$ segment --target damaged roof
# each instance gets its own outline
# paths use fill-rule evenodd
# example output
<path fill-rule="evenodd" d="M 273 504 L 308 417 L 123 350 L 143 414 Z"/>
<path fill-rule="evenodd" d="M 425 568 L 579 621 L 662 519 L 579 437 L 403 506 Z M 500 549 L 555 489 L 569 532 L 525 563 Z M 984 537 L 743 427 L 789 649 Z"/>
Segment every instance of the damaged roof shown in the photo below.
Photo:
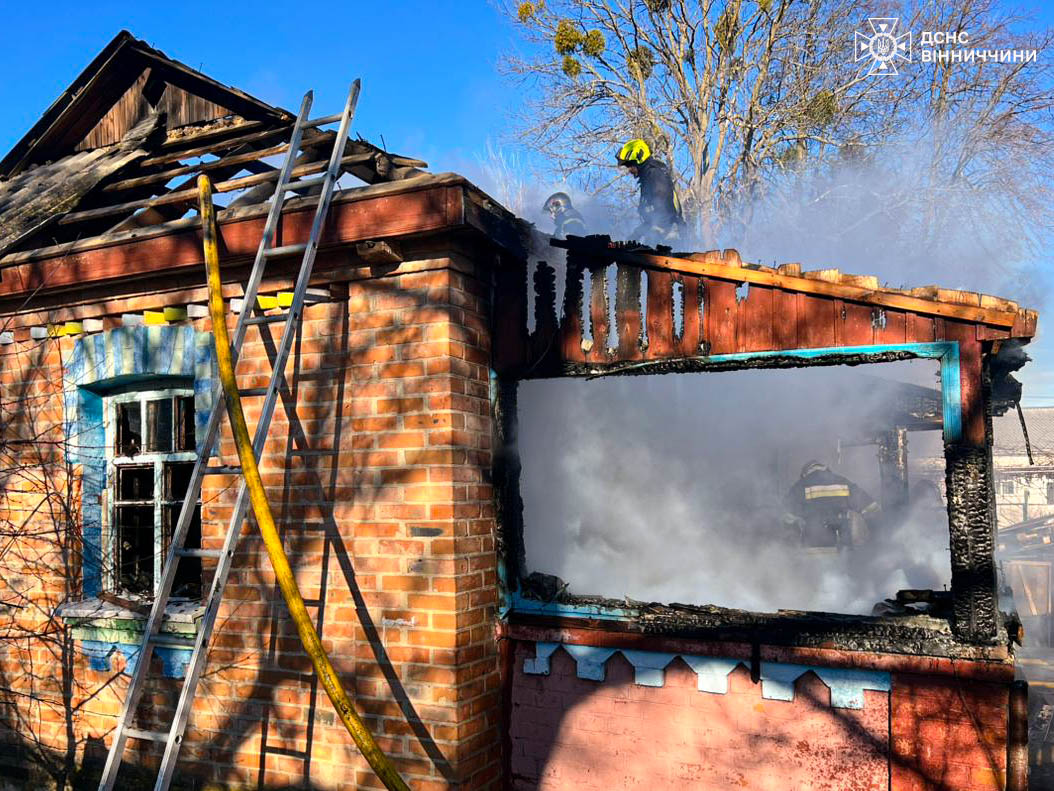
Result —
<path fill-rule="evenodd" d="M 279 171 L 268 159 L 285 154 L 295 117 L 292 113 L 225 85 L 172 59 L 123 30 L 109 43 L 0 162 L 0 256 L 169 223 L 197 210 L 196 175 L 207 172 L 220 195 L 219 209 L 236 208 L 269 200 Z M 368 184 L 396 181 L 421 174 L 424 162 L 387 152 L 363 140 L 347 141 L 341 170 Z M 335 132 L 321 130 L 322 122 L 305 128 L 293 175 L 297 178 L 324 171 L 335 140 Z M 319 185 L 295 191 L 302 198 L 319 193 Z"/>
<path fill-rule="evenodd" d="M 127 131 L 155 108 L 168 114 L 172 127 L 234 115 L 255 121 L 292 122 L 293 116 L 287 111 L 267 104 L 237 89 L 224 85 L 150 47 L 123 29 L 115 36 L 47 110 L 37 122 L 0 161 L 0 177 L 9 178 L 37 164 L 53 160 L 72 150 L 84 150 L 119 142 Z"/>

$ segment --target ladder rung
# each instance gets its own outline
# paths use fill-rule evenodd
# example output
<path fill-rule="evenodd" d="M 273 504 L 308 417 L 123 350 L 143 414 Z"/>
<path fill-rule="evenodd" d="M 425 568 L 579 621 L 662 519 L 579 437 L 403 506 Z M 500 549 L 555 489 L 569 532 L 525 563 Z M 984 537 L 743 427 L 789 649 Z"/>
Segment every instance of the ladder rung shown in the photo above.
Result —
<path fill-rule="evenodd" d="M 160 742 L 167 742 L 170 734 L 166 731 L 150 731 L 129 727 L 124 730 L 126 735 L 136 739 Z"/>
<path fill-rule="evenodd" d="M 246 319 L 246 324 L 251 325 L 259 325 L 268 324 L 286 321 L 289 315 L 288 312 L 284 312 L 280 314 L 264 316 L 256 316 Z"/>
<path fill-rule="evenodd" d="M 220 558 L 223 554 L 222 550 L 193 548 L 186 548 L 180 547 L 175 550 L 175 554 L 180 557 L 216 558 Z"/>
<path fill-rule="evenodd" d="M 269 391 L 269 387 L 260 387 L 256 388 L 249 388 L 239 389 L 239 395 L 251 397 L 266 395 Z"/>
<path fill-rule="evenodd" d="M 301 244 L 294 244 L 268 248 L 265 248 L 263 252 L 266 257 L 274 257 L 298 254 L 304 252 L 308 246 L 305 242 Z"/>
<path fill-rule="evenodd" d="M 222 465 L 220 466 L 206 466 L 203 470 L 203 474 L 210 475 L 241 474 L 242 469 L 240 466 L 234 465 Z"/>
<path fill-rule="evenodd" d="M 195 645 L 195 639 L 166 634 L 150 635 L 149 641 L 154 645 L 162 647 L 192 649 Z"/>
<path fill-rule="evenodd" d="M 308 757 L 308 752 L 268 745 L 264 745 L 263 752 L 270 754 L 283 756 L 297 759 L 306 760 Z"/>
<path fill-rule="evenodd" d="M 295 191 L 321 185 L 328 173 L 315 174 L 317 175 L 307 176 L 298 180 L 289 182 L 284 185 L 285 191 Z"/>
<path fill-rule="evenodd" d="M 310 128 L 337 122 L 341 120 L 344 114 L 336 114 L 334 115 L 325 116 L 306 121 L 302 126 L 305 128 Z"/>

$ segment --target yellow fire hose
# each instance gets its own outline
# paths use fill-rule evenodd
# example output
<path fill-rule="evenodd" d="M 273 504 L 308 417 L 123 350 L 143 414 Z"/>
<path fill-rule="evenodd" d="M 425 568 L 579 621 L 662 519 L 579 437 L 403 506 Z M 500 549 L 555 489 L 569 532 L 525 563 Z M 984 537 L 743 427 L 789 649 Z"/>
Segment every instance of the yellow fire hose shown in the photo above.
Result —
<path fill-rule="evenodd" d="M 204 252 L 208 278 L 209 302 L 219 373 L 224 392 L 230 422 L 252 508 L 278 583 L 303 645 L 335 709 L 358 748 L 389 791 L 410 791 L 355 711 L 323 647 L 309 616 L 281 542 L 264 489 L 252 448 L 252 444 L 240 401 L 231 354 L 221 287 L 216 225 L 211 183 L 207 176 L 201 175 L 198 180 L 200 207 L 203 224 Z"/>

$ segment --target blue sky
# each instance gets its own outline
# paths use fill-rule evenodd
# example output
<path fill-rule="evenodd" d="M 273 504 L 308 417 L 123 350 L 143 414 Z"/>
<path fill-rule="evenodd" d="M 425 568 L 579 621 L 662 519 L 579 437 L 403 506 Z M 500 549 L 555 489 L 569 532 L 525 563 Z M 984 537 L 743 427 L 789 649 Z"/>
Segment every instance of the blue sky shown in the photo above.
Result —
<path fill-rule="evenodd" d="M 488 146 L 506 144 L 510 119 L 524 99 L 497 71 L 500 54 L 516 44 L 516 30 L 497 8 L 497 0 L 390 0 L 383 2 L 302 3 L 254 2 L 111 3 L 58 1 L 45 4 L 4 3 L 0 59 L 0 107 L 0 149 L 7 151 L 113 36 L 123 27 L 172 57 L 273 104 L 295 110 L 307 88 L 315 91 L 315 115 L 339 111 L 350 80 L 357 76 L 364 82 L 354 131 L 396 152 L 425 159 L 434 173 L 453 169 L 477 177 Z M 1027 368 L 1029 404 L 1054 404 L 1054 348 L 1045 338 L 1031 349 L 1036 361 Z M 1040 22 L 1054 25 L 1054 4 L 1033 3 Z"/>

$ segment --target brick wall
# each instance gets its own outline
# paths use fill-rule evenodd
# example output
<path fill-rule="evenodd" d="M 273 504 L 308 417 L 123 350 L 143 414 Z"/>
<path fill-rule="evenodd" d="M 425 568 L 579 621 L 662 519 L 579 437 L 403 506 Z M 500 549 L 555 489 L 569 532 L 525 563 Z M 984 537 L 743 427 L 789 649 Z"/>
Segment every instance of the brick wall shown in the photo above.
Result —
<path fill-rule="evenodd" d="M 486 291 L 469 261 L 452 256 L 408 263 L 389 275 L 350 281 L 344 297 L 308 308 L 286 375 L 289 386 L 276 412 L 260 469 L 297 578 L 330 656 L 372 731 L 414 789 L 489 788 L 499 784 L 498 675 L 493 627 L 496 599 L 493 503 L 487 475 L 491 454 Z M 182 752 L 180 773 L 219 788 L 308 786 L 314 788 L 379 787 L 319 689 L 274 583 L 267 556 L 253 529 L 246 528 L 235 561 Z M 38 511 L 27 535 L 0 558 L 0 586 L 20 585 L 20 596 L 36 597 L 32 607 L 5 611 L 0 653 L 4 728 L 0 736 L 17 747 L 7 753 L 15 776 L 41 752 L 54 762 L 52 776 L 104 753 L 126 683 L 121 655 L 115 653 L 108 670 L 93 669 L 53 609 L 78 588 L 78 494 L 62 499 L 73 508 L 61 521 Z M 34 395 L 33 420 L 49 427 L 51 446 L 38 442 L 17 448 L 23 456 L 62 448 L 62 363 L 76 339 L 28 340 L 28 322 L 63 320 L 58 311 L 19 318 L 15 344 L 0 348 L 5 406 L 25 388 Z M 221 542 L 237 487 L 234 478 L 208 476 L 202 494 L 203 546 Z M 237 367 L 244 388 L 265 385 L 281 324 L 251 332 Z M 101 317 L 112 327 L 120 313 L 204 298 L 200 288 L 192 293 L 151 296 L 151 291 L 78 309 L 79 318 Z M 6 514 L 59 500 L 39 487 L 30 491 L 4 489 Z M 159 678 L 151 692 L 161 722 L 173 701 L 178 682 Z M 127 755 L 143 767 L 157 760 L 157 747 L 136 742 Z M 258 398 L 245 401 L 250 427 L 259 413 Z M 220 463 L 235 461 L 233 445 L 223 440 Z M 36 468 L 57 468 L 51 488 L 61 485 L 61 464 L 53 460 Z"/>
<path fill-rule="evenodd" d="M 677 787 L 847 791 L 974 791 L 1003 788 L 1006 750 L 1007 684 L 941 675 L 886 671 L 895 655 L 846 654 L 840 667 L 819 667 L 808 657 L 801 665 L 762 662 L 760 684 L 751 680 L 748 660 L 713 660 L 718 644 L 698 644 L 699 654 L 670 654 L 609 648 L 591 654 L 580 645 L 565 645 L 552 652 L 553 644 L 516 640 L 511 678 L 510 767 L 514 789 L 644 789 Z M 681 652 L 690 649 L 689 641 L 678 641 Z M 603 659 L 602 670 L 589 662 Z M 740 647 L 730 644 L 734 656 Z"/>
<path fill-rule="evenodd" d="M 1004 788 L 1007 751 L 1009 690 L 1007 685 L 953 677 L 899 673 L 894 675 L 891 706 L 891 727 L 893 750 L 891 763 L 892 787 L 896 791 L 929 791 L 939 789 L 952 789 L 966 791 L 990 791 Z"/>

